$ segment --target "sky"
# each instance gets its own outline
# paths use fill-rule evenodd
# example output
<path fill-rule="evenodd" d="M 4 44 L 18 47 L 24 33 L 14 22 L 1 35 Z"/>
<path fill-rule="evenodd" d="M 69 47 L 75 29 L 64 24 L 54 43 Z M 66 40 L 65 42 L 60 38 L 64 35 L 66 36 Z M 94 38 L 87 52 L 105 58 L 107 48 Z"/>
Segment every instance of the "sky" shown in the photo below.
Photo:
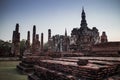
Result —
<path fill-rule="evenodd" d="M 63 35 L 65 34 L 65 28 L 67 29 L 68 35 L 71 35 L 71 30 L 74 28 L 80 28 L 81 17 L 82 7 L 83 5 L 86 14 L 86 18 L 88 25 L 89 28 L 95 27 L 99 30 L 100 36 L 102 33 L 102 31 L 105 31 L 107 35 L 108 39 L 108 41 L 120 41 L 120 0 L 0 0 L 0 39 L 7 41 L 12 39 L 12 34 L 14 29 L 15 31 L 15 27 L 16 23 L 19 23 L 20 27 L 19 29 L 20 35 L 20 39 L 26 39 L 27 37 L 27 32 L 29 29 L 31 36 L 31 41 L 32 39 L 32 33 L 33 25 L 36 25 L 36 33 L 40 35 L 43 31 L 44 35 L 44 42 L 46 42 L 48 38 L 48 29 L 51 29 L 52 33 L 52 35 L 58 34 Z"/>

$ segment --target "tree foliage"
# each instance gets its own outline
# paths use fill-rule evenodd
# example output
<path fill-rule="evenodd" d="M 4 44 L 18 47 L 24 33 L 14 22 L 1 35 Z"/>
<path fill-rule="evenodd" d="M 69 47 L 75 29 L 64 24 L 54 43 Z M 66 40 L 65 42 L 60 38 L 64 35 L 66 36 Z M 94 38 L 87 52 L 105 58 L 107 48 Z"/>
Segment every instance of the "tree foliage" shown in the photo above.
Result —
<path fill-rule="evenodd" d="M 11 55 L 11 51 L 12 43 L 7 41 L 0 40 L 0 57 L 10 57 Z M 24 39 L 23 38 L 20 42 L 20 52 L 21 56 L 22 56 L 25 50 L 25 46 L 26 40 Z M 13 54 L 13 56 L 14 56 L 14 55 Z"/>
<path fill-rule="evenodd" d="M 0 56 L 5 57 L 3 56 L 7 57 L 5 56 L 10 56 L 11 52 L 11 43 L 7 41 L 0 40 Z"/>

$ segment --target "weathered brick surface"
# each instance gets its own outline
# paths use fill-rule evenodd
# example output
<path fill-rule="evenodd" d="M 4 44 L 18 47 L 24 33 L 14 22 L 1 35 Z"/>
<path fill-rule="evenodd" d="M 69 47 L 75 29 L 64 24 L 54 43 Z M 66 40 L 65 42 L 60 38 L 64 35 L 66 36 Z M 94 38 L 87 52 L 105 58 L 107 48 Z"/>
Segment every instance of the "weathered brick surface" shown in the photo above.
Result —
<path fill-rule="evenodd" d="M 110 79 L 106 79 L 104 78 L 108 78 L 115 74 L 119 74 L 120 72 L 120 62 L 118 61 L 111 60 L 106 61 L 102 61 L 98 60 L 99 61 L 94 60 L 90 60 L 89 59 L 88 64 L 87 64 L 83 66 L 83 65 L 81 66 L 77 64 L 77 60 L 78 61 L 80 60 L 72 59 L 68 59 L 56 58 L 58 59 L 46 60 L 37 60 L 37 65 L 34 66 L 34 72 L 33 74 L 28 76 L 28 79 L 31 80 L 105 80 L 103 79 L 108 80 Z M 115 79 L 118 80 L 120 79 Z"/>
<path fill-rule="evenodd" d="M 35 74 L 32 75 L 35 75 L 36 75 L 38 79 L 39 76 L 39 80 L 79 80 L 77 78 L 71 75 L 67 75 L 63 73 L 56 71 L 52 70 L 42 67 L 36 65 L 35 68 Z M 33 79 L 31 74 L 29 77 L 28 75 L 28 79 L 31 80 L 36 80 L 36 78 Z M 34 77 L 35 77 L 36 76 L 34 76 Z"/>
<path fill-rule="evenodd" d="M 93 46 L 92 47 L 92 51 L 91 49 L 92 53 L 89 55 L 96 56 L 109 56 L 113 57 L 114 56 L 118 56 L 116 57 L 120 56 L 120 42 L 105 42 L 107 43 L 103 43 L 97 44 Z"/>
<path fill-rule="evenodd" d="M 53 70 L 58 71 L 63 73 L 72 75 L 77 77 L 81 77 L 91 79 L 102 79 L 109 76 L 114 74 L 116 69 L 116 66 L 112 66 L 114 65 L 110 66 L 102 65 L 103 66 L 93 64 L 89 64 L 86 66 L 79 66 L 73 62 L 74 63 L 70 62 L 65 62 L 61 61 L 63 62 L 59 61 L 47 60 L 43 60 L 39 63 L 39 67 L 40 66 Z"/>
<path fill-rule="evenodd" d="M 55 52 L 55 54 L 53 51 L 52 53 L 48 53 L 47 55 L 54 58 L 69 57 L 80 57 L 84 55 L 81 53 L 63 53 L 57 52 L 59 53 Z"/>
<path fill-rule="evenodd" d="M 83 59 L 79 59 L 77 62 L 77 63 L 79 66 L 83 66 L 88 64 L 88 60 Z"/>
<path fill-rule="evenodd" d="M 40 62 L 38 61 L 41 60 L 45 59 L 43 60 L 48 59 L 52 59 L 50 57 L 44 56 L 26 56 L 28 57 L 24 57 L 22 60 L 22 62 L 18 63 L 20 64 L 16 66 L 19 71 L 26 74 L 27 73 L 33 72 L 34 68 L 34 65 L 38 63 L 36 62 Z"/>

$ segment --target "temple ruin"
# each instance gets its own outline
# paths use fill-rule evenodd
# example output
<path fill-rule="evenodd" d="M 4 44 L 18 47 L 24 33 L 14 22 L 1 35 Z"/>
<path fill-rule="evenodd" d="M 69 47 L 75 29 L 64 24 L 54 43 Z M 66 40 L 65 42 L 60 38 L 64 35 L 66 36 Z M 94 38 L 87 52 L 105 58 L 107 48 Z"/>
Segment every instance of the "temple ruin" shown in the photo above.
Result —
<path fill-rule="evenodd" d="M 31 50 L 30 39 L 30 31 L 28 31 L 27 34 L 27 38 L 25 46 L 25 51 L 24 51 L 23 55 L 27 55 L 31 54 Z"/>
<path fill-rule="evenodd" d="M 86 17 L 85 12 L 83 7 L 82 9 L 81 18 L 82 18 L 80 26 L 80 28 L 73 28 L 72 32 L 71 33 L 71 42 L 70 40 L 71 44 L 70 42 L 70 49 L 73 51 L 77 51 L 75 50 L 85 53 L 89 53 L 91 50 L 92 45 L 99 43 L 100 39 L 98 29 L 95 27 L 94 26 L 91 30 L 87 25 Z"/>
<path fill-rule="evenodd" d="M 47 45 L 48 49 L 46 53 L 44 50 L 44 40 L 43 33 L 41 33 L 41 41 L 39 41 L 39 34 L 36 34 L 36 28 L 35 24 L 33 27 L 33 31 L 31 51 L 31 55 L 24 56 L 19 64 L 18 66 L 17 64 L 17 69 L 23 73 L 28 74 L 28 80 L 120 80 L 120 57 L 119 59 L 120 53 L 120 42 L 109 42 L 107 38 L 107 36 L 105 32 L 102 33 L 101 37 L 99 36 L 99 32 L 97 28 L 95 27 L 94 26 L 91 30 L 87 25 L 86 17 L 85 12 L 83 7 L 81 17 L 82 18 L 80 26 L 80 28 L 73 28 L 73 30 L 71 32 L 71 36 L 69 36 L 67 35 L 67 31 L 65 28 L 65 34 L 63 35 L 58 35 L 60 34 L 54 35 L 52 35 L 51 29 L 48 29 L 48 43 L 47 41 L 48 47 Z M 30 48 L 30 33 L 28 30 L 28 37 L 26 43 L 26 51 L 29 52 Z M 19 29 L 15 30 L 18 31 L 18 30 Z"/>
<path fill-rule="evenodd" d="M 12 45 L 11 52 L 13 56 L 18 56 L 19 58 L 20 54 L 20 37 L 19 28 L 19 24 L 17 22 L 15 30 L 13 32 L 12 41 Z"/>
<path fill-rule="evenodd" d="M 40 46 L 41 48 L 39 38 L 39 34 L 36 34 L 36 26 L 34 24 L 33 29 L 32 42 L 32 54 L 37 55 L 41 54 L 40 53 Z"/>
<path fill-rule="evenodd" d="M 51 31 L 49 28 L 48 33 L 49 37 L 48 35 L 48 40 L 49 50 L 51 50 L 53 52 L 69 52 L 70 38 L 67 34 L 67 30 L 65 28 L 65 35 L 61 35 L 57 34 L 59 35 L 53 35 L 51 38 Z"/>

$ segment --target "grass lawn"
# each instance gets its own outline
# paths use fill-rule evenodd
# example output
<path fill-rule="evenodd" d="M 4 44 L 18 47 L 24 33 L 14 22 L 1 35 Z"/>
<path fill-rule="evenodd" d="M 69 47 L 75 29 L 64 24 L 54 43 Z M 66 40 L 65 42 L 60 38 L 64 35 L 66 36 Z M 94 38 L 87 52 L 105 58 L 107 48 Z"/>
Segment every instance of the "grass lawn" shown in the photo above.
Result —
<path fill-rule="evenodd" d="M 16 65 L 19 64 L 19 61 L 0 61 L 0 80 L 27 80 L 27 75 L 23 75 L 19 73 L 16 69 Z"/>

